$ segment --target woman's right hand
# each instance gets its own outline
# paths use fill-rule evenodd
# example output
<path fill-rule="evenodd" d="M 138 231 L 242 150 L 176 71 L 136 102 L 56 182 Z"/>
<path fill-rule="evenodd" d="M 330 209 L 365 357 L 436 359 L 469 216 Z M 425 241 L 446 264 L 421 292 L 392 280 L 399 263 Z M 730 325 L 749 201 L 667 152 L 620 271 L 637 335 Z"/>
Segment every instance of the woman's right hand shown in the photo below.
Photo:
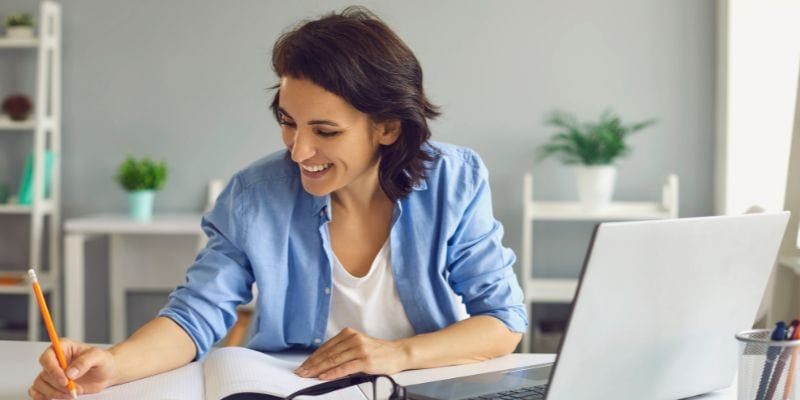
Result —
<path fill-rule="evenodd" d="M 69 399 L 70 395 L 67 385 L 67 376 L 74 380 L 78 394 L 96 393 L 111 385 L 115 370 L 115 360 L 113 354 L 106 350 L 64 338 L 60 341 L 68 366 L 66 374 L 60 366 L 52 346 L 43 352 L 39 359 L 42 371 L 38 374 L 28 392 L 29 396 L 35 400 L 58 399 Z"/>

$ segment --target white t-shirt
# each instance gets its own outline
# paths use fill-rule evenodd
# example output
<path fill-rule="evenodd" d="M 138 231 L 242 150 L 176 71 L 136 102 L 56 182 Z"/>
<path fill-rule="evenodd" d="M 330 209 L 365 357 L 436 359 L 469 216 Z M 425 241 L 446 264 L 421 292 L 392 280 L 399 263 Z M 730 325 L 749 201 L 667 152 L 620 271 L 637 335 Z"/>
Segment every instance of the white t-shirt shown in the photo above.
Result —
<path fill-rule="evenodd" d="M 326 329 L 326 339 L 330 339 L 347 326 L 377 339 L 392 340 L 413 336 L 415 332 L 409 321 L 396 289 L 391 268 L 391 256 L 388 238 L 375 258 L 367 274 L 362 277 L 356 277 L 348 273 L 334 254 L 332 295 L 330 312 Z"/>

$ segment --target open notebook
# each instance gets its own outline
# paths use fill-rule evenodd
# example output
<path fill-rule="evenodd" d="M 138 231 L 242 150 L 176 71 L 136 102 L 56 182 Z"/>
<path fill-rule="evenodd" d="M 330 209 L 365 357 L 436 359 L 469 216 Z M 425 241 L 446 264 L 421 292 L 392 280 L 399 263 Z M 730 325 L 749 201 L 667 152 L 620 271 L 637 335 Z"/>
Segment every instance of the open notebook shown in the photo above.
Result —
<path fill-rule="evenodd" d="M 304 357 L 292 356 L 279 358 L 241 347 L 227 347 L 213 350 L 201 361 L 191 363 L 178 369 L 125 384 L 111 387 L 98 394 L 80 396 L 81 400 L 116 399 L 220 400 L 233 394 L 247 392 L 268 394 L 281 398 L 302 388 L 318 384 L 320 380 L 299 377 L 292 372 L 301 362 Z M 358 388 L 352 387 L 315 398 L 329 400 L 356 400 L 365 398 Z"/>

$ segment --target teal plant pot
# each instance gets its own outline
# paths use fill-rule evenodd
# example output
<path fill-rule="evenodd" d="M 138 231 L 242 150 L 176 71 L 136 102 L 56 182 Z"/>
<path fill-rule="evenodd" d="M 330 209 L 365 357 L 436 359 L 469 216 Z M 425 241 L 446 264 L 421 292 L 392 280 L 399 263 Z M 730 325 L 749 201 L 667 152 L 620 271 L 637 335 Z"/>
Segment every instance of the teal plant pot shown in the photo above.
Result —
<path fill-rule="evenodd" d="M 131 218 L 135 220 L 144 222 L 152 220 L 154 199 L 155 192 L 152 190 L 142 190 L 140 191 L 134 191 L 128 192 L 129 213 Z"/>

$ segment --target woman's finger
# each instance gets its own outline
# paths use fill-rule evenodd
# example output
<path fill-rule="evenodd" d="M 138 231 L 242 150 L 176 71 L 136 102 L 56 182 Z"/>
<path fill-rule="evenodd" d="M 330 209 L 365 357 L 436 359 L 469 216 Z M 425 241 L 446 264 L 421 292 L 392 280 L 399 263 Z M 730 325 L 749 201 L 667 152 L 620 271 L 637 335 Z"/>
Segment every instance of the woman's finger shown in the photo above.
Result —
<path fill-rule="evenodd" d="M 85 351 L 78 357 L 71 361 L 67 369 L 67 375 L 73 379 L 78 379 L 91 369 L 94 366 L 102 364 L 107 356 L 107 353 L 103 350 L 94 347 Z"/>
<path fill-rule="evenodd" d="M 338 363 L 336 357 L 336 356 L 353 346 L 349 341 L 338 342 L 337 345 L 312 355 L 314 357 L 309 357 L 298 369 L 296 373 L 301 376 L 304 377 L 316 376 L 320 371 L 320 366 L 326 366 L 323 368 L 328 368 Z"/>
<path fill-rule="evenodd" d="M 34 387 L 35 391 L 42 395 L 47 399 L 68 399 L 71 397 L 69 393 L 60 391 L 59 389 L 50 385 L 47 381 L 43 379 L 41 372 L 34 382 L 33 389 Z"/>
<path fill-rule="evenodd" d="M 54 350 L 52 346 L 50 346 L 42 353 L 39 359 L 39 362 L 42 367 L 43 371 L 54 377 L 63 376 L 66 380 L 66 376 L 59 363 L 56 355 Z"/>
<path fill-rule="evenodd" d="M 327 380 L 332 380 L 336 379 L 352 374 L 364 371 L 364 361 L 360 359 L 356 359 L 343 364 L 329 370 L 319 376 L 320 379 Z"/>
<path fill-rule="evenodd" d="M 331 349 L 319 362 L 312 364 L 305 368 L 305 373 L 300 375 L 304 377 L 315 377 L 329 370 L 354 360 L 358 359 L 362 359 L 366 356 L 366 351 L 360 343 L 352 343 L 352 341 L 343 343 L 337 348 Z"/>
<path fill-rule="evenodd" d="M 366 348 L 358 344 L 356 344 L 331 357 L 332 362 L 327 362 L 316 365 L 312 371 L 313 377 L 318 377 L 331 371 L 346 364 L 356 361 L 360 362 L 362 367 L 365 365 L 367 358 L 367 352 Z"/>
<path fill-rule="evenodd" d="M 332 349 L 338 346 L 343 342 L 360 333 L 350 328 L 345 328 L 339 333 L 327 341 L 319 348 L 312 353 L 294 372 L 298 373 L 303 369 L 307 369 L 307 367 L 316 363 L 328 356 L 328 352 Z"/>
<path fill-rule="evenodd" d="M 31 399 L 34 400 L 47 400 L 44 396 L 32 387 L 31 386 L 28 390 L 28 394 Z"/>
<path fill-rule="evenodd" d="M 67 382 L 66 377 L 59 377 L 54 376 L 50 374 L 46 371 L 42 371 L 40 374 L 41 378 L 52 387 L 53 387 L 64 393 L 68 393 Z"/>
<path fill-rule="evenodd" d="M 349 328 L 345 328 L 336 335 L 324 343 L 314 353 L 327 351 L 331 348 L 338 345 L 352 337 L 352 336 L 360 334 L 359 332 L 353 329 Z"/>

